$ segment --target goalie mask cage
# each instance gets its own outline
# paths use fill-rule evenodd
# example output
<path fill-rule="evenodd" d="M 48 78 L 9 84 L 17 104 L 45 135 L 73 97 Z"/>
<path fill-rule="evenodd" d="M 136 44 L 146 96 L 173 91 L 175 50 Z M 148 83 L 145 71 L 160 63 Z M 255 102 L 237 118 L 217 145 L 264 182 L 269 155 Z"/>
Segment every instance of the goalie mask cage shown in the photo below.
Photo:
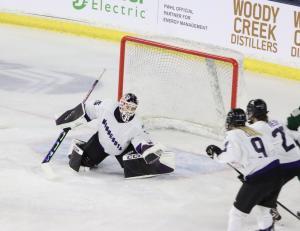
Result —
<path fill-rule="evenodd" d="M 169 128 L 183 131 L 210 137 L 219 137 L 223 134 L 226 115 L 230 108 L 235 108 L 237 103 L 238 85 L 241 85 L 238 80 L 242 72 L 242 62 L 243 58 L 241 54 L 230 50 L 209 45 L 179 39 L 158 37 L 149 39 L 127 36 L 121 39 L 120 52 L 119 79 L 118 92 L 118 100 L 125 93 L 131 92 L 137 95 L 140 103 L 138 109 L 138 113 L 142 118 L 146 128 Z"/>

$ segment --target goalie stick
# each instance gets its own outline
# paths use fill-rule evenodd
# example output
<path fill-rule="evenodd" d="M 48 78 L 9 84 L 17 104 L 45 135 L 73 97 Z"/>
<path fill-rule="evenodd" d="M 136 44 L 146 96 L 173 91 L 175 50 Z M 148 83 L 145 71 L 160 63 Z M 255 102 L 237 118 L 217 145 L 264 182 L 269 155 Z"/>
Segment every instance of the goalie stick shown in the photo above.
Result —
<path fill-rule="evenodd" d="M 276 201 L 277 205 L 278 205 L 280 206 L 288 212 L 299 220 L 300 220 L 300 216 L 299 216 L 293 212 L 281 203 L 278 201 Z M 239 170 L 229 163 L 226 164 L 236 171 L 239 175 L 243 175 L 242 172 L 239 171 Z"/>
<path fill-rule="evenodd" d="M 69 128 L 65 128 L 67 129 L 63 129 L 63 130 L 59 135 L 59 136 L 52 147 L 49 151 L 45 157 L 42 162 L 42 164 L 48 163 L 51 159 L 62 142 L 68 133 L 71 129 Z M 104 74 L 106 70 L 105 67 L 102 72 L 98 78 L 99 79 L 95 80 L 91 88 L 82 102 L 85 103 L 89 97 Z"/>

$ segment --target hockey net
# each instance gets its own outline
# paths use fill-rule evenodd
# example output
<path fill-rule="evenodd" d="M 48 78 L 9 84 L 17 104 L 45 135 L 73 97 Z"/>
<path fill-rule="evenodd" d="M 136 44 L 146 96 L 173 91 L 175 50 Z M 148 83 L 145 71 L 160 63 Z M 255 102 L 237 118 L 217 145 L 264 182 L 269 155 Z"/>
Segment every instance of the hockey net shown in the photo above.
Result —
<path fill-rule="evenodd" d="M 153 38 L 141 38 L 126 36 L 121 40 L 120 53 L 118 100 L 125 92 L 132 92 L 136 94 L 139 100 L 138 112 L 144 121 L 145 127 L 149 129 L 165 128 L 174 129 L 208 137 L 219 138 L 223 135 L 225 118 L 227 113 L 230 108 L 235 108 L 237 104 L 238 89 L 243 89 L 242 68 L 243 56 L 236 52 L 230 50 L 204 44 L 178 39 L 173 39 L 159 37 Z"/>

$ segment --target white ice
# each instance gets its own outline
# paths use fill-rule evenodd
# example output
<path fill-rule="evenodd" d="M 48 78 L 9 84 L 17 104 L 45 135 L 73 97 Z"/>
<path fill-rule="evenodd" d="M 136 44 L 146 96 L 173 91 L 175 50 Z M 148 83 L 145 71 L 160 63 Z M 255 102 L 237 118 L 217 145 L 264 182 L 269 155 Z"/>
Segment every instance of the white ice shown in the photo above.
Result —
<path fill-rule="evenodd" d="M 211 160 L 204 155 L 206 145 L 220 142 L 177 132 L 161 131 L 152 131 L 153 137 L 176 151 L 177 165 L 176 173 L 153 178 L 134 180 L 124 180 L 121 169 L 114 158 L 107 158 L 95 171 L 76 173 L 69 168 L 66 153 L 72 137 L 87 139 L 95 131 L 92 124 L 70 132 L 50 163 L 58 179 L 49 181 L 40 169 L 40 164 L 60 132 L 54 125 L 54 116 L 75 105 L 81 101 L 97 76 L 105 66 L 108 70 L 91 98 L 115 98 L 117 94 L 118 58 L 119 46 L 114 43 L 37 30 L 1 25 L 0 30 L 0 231 L 67 231 L 95 230 L 112 231 L 160 231 L 164 230 L 179 231 L 217 231 L 226 230 L 227 215 L 240 184 L 234 171 Z M 283 121 L 292 109 L 299 105 L 300 91 L 300 83 L 246 72 L 245 74 L 249 99 L 261 97 L 268 102 L 271 116 Z M 294 178 L 282 191 L 279 201 L 294 211 L 300 210 L 300 182 Z M 299 231 L 299 221 L 280 208 L 283 218 L 278 230 Z M 244 230 L 256 230 L 255 217 L 251 214 L 245 225 Z"/>

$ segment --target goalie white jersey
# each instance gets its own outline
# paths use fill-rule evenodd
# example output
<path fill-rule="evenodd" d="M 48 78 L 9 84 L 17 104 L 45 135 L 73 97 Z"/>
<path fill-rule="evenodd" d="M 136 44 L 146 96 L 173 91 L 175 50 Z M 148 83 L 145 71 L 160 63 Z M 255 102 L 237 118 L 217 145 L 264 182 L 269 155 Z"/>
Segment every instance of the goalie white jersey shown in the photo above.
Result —
<path fill-rule="evenodd" d="M 128 147 L 131 142 L 135 149 L 138 153 L 142 153 L 144 149 L 148 147 L 153 145 L 148 134 L 143 130 L 142 122 L 138 119 L 136 115 L 128 122 L 121 122 L 117 120 L 114 113 L 118 108 L 118 103 L 110 100 L 104 100 L 102 101 L 98 100 L 94 102 L 89 102 L 85 104 L 85 108 L 87 116 L 92 120 L 97 119 L 98 121 L 98 129 L 99 141 L 103 148 L 105 152 L 111 155 L 118 155 L 122 154 L 124 150 Z"/>
<path fill-rule="evenodd" d="M 271 120 L 267 123 L 263 121 L 258 121 L 249 126 L 264 134 L 269 136 L 275 148 L 275 152 L 279 157 L 281 163 L 283 164 L 294 163 L 299 162 L 298 164 L 300 167 L 300 150 L 297 146 L 296 142 L 293 140 L 298 138 L 293 134 L 292 134 L 290 130 L 286 128 L 287 127 L 279 122 L 280 121 L 275 120 Z"/>
<path fill-rule="evenodd" d="M 241 172 L 242 172 L 246 179 L 251 176 L 257 174 L 261 171 L 264 171 L 265 168 L 270 168 L 273 166 L 279 165 L 278 159 L 274 153 L 273 146 L 269 139 L 260 134 L 254 130 L 248 127 L 240 127 L 226 132 L 226 138 L 224 142 L 225 147 L 221 154 L 219 154 L 216 158 L 219 162 L 224 163 L 230 163 L 234 166 Z"/>

